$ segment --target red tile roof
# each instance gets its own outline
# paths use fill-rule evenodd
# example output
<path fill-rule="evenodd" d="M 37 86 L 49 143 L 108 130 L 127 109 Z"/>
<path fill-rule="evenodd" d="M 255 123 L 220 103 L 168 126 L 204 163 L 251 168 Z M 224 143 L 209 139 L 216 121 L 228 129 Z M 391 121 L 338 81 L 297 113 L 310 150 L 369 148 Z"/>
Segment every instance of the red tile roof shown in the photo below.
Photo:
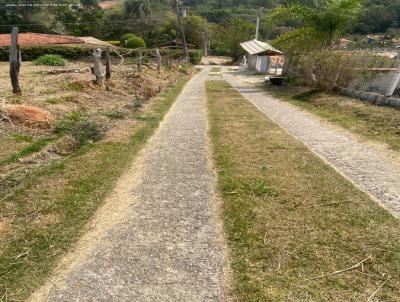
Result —
<path fill-rule="evenodd" d="M 53 35 L 37 33 L 20 33 L 18 39 L 19 45 L 23 46 L 30 45 L 39 45 L 62 44 L 76 44 L 85 43 L 81 39 L 71 36 L 57 35 Z M 10 46 L 11 41 L 10 34 L 0 34 L 0 47 L 6 46 Z"/>
<path fill-rule="evenodd" d="M 107 9 L 112 7 L 118 4 L 118 1 L 116 0 L 107 0 L 109 1 L 104 1 L 99 3 L 99 6 L 103 9 Z"/>

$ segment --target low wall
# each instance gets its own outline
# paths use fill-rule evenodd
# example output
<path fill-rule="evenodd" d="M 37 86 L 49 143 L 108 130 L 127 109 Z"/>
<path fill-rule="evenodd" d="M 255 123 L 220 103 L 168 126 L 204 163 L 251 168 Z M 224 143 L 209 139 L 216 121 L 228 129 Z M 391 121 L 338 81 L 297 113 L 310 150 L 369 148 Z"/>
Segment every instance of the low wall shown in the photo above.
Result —
<path fill-rule="evenodd" d="M 385 97 L 384 95 L 373 93 L 361 91 L 345 88 L 341 88 L 340 90 L 341 94 L 351 97 L 356 98 L 367 101 L 368 103 L 383 106 L 390 106 L 398 108 L 400 108 L 400 98 L 389 97 Z"/>

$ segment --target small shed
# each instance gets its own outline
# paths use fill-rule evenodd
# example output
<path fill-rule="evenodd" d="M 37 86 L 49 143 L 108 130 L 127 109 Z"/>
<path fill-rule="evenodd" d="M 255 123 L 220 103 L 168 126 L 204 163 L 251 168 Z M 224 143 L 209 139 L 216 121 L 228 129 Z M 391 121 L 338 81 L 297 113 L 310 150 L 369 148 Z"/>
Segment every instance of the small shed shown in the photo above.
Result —
<path fill-rule="evenodd" d="M 274 56 L 283 55 L 283 53 L 270 45 L 270 44 L 255 39 L 250 41 L 244 42 L 240 44 L 243 49 L 247 52 L 247 56 L 248 68 L 250 70 L 256 70 L 262 73 L 267 73 L 269 68 L 269 57 Z"/>

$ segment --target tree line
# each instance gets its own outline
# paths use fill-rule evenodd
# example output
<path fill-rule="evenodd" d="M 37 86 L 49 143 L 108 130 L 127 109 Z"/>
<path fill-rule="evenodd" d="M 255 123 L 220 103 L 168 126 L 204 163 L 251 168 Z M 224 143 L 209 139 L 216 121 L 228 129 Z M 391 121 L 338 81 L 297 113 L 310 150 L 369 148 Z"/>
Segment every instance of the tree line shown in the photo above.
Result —
<path fill-rule="evenodd" d="M 183 19 L 187 42 L 197 48 L 203 48 L 206 36 L 211 40 L 211 47 L 215 54 L 225 54 L 237 58 L 242 53 L 238 43 L 255 37 L 255 25 L 257 17 L 261 18 L 260 37 L 265 40 L 275 40 L 280 47 L 292 47 L 294 43 L 307 46 L 318 44 L 325 46 L 330 44 L 342 34 L 362 34 L 380 32 L 396 32 L 400 23 L 400 0 L 247 0 L 181 0 L 181 7 L 188 12 Z M 116 0 L 116 5 L 102 10 L 100 0 L 79 0 L 76 6 L 76 0 L 64 0 L 67 6 L 43 7 L 39 6 L 27 7 L 10 7 L 0 4 L 0 32 L 9 33 L 12 25 L 19 25 L 20 31 L 66 34 L 81 36 L 92 36 L 105 40 L 119 40 L 124 34 L 131 33 L 141 37 L 149 47 L 180 38 L 175 12 L 172 0 Z M 36 0 L 35 3 L 48 2 L 45 0 Z"/>

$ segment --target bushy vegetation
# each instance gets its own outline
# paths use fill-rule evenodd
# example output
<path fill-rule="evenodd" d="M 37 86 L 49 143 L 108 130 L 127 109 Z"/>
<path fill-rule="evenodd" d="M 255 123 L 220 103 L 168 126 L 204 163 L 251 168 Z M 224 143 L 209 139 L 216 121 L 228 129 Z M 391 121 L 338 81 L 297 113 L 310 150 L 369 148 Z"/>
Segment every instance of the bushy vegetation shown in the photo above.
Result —
<path fill-rule="evenodd" d="M 120 45 L 125 45 L 129 39 L 135 38 L 137 37 L 136 35 L 131 33 L 127 33 L 127 34 L 122 35 L 120 39 Z"/>
<path fill-rule="evenodd" d="M 99 140 L 103 137 L 103 131 L 101 125 L 93 121 L 87 119 L 83 119 L 74 124 L 69 130 L 69 134 L 76 140 L 79 146 L 84 145 L 85 143 L 98 141 Z"/>
<path fill-rule="evenodd" d="M 78 147 L 83 145 L 89 142 L 94 142 L 100 140 L 102 137 L 104 132 L 104 128 L 96 122 L 91 120 L 83 113 L 79 111 L 73 112 L 66 118 L 57 122 L 54 128 L 54 132 L 57 134 L 68 134 L 72 136 L 76 141 Z"/>
<path fill-rule="evenodd" d="M 26 47 L 21 48 L 22 61 L 33 61 L 47 54 L 58 55 L 66 59 L 79 59 L 91 56 L 93 52 L 93 49 L 75 46 L 50 46 L 52 47 L 46 46 L 47 47 L 41 46 L 30 46 Z M 0 61 L 9 61 L 9 51 L 8 47 L 0 47 Z"/>
<path fill-rule="evenodd" d="M 400 0 L 368 0 L 362 1 L 363 7 L 358 13 L 344 12 L 342 8 L 351 7 L 354 3 L 358 5 L 361 1 L 357 0 L 292 0 L 184 0 L 184 6 L 189 7 L 188 14 L 183 20 L 188 43 L 193 45 L 197 48 L 202 48 L 204 44 L 204 31 L 208 31 L 213 40 L 212 47 L 217 54 L 223 52 L 230 47 L 227 33 L 220 35 L 221 29 L 226 28 L 232 20 L 237 19 L 254 25 L 257 15 L 261 16 L 260 39 L 273 39 L 293 28 L 303 27 L 309 22 L 305 19 L 313 16 L 313 6 L 315 12 L 320 12 L 318 22 L 321 22 L 318 27 L 324 29 L 327 24 L 333 28 L 338 24 L 343 24 L 340 19 L 353 19 L 353 25 L 345 28 L 345 32 L 359 34 L 387 32 L 391 34 L 398 34 L 400 25 Z M 121 0 L 122 4 L 106 10 L 101 9 L 96 0 L 79 0 L 81 7 L 58 7 L 50 10 L 46 8 L 47 20 L 43 18 L 44 8 L 39 6 L 31 7 L 0 8 L 0 16 L 4 24 L 19 24 L 21 32 L 50 32 L 52 28 L 58 28 L 62 31 L 78 36 L 93 36 L 104 40 L 121 41 L 112 45 L 124 43 L 134 36 L 141 37 L 149 48 L 160 43 L 177 39 L 177 23 L 174 8 L 171 0 Z M 307 18 L 290 18 L 292 14 L 287 12 L 278 22 L 271 22 L 274 10 L 278 7 L 283 8 L 288 6 L 304 6 L 308 8 Z M 10 28 L 2 27 L 1 31 L 9 34 Z M 119 38 L 126 33 L 130 33 L 122 39 Z M 325 9 L 331 7 L 330 12 Z M 296 15 L 300 16 L 297 10 Z M 40 2 L 45 0 L 36 0 Z"/>
<path fill-rule="evenodd" d="M 64 66 L 68 63 L 67 62 L 64 58 L 59 55 L 49 54 L 41 56 L 33 62 L 35 63 L 33 64 L 38 65 L 57 66 Z"/>
<path fill-rule="evenodd" d="M 286 75 L 297 82 L 296 83 L 312 87 L 320 91 L 333 91 L 337 90 L 341 87 L 345 87 L 361 73 L 365 67 L 363 64 L 363 60 L 350 56 L 343 52 L 340 51 L 325 50 L 321 51 L 313 51 L 306 53 L 295 53 L 290 56 L 286 71 Z M 361 52 L 358 56 L 362 56 Z"/>
<path fill-rule="evenodd" d="M 126 42 L 126 47 L 129 48 L 135 49 L 138 48 L 145 48 L 146 46 L 145 42 L 142 38 L 136 37 L 132 37 L 134 38 L 129 38 Z"/>
<path fill-rule="evenodd" d="M 191 62 L 194 66 L 195 65 L 199 64 L 203 56 L 203 51 L 201 50 L 191 50 L 190 52 L 189 50 L 189 54 L 190 64 Z"/>

